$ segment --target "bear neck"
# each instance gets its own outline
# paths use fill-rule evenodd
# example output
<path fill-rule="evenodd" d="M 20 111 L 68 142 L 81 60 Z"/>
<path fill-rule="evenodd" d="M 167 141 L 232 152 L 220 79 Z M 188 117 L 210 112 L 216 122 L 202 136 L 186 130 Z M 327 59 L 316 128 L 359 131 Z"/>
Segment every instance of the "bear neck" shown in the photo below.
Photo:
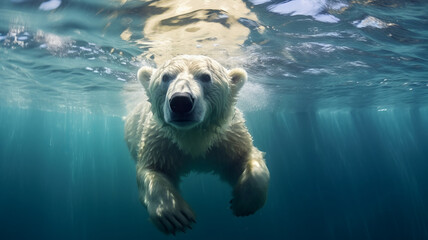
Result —
<path fill-rule="evenodd" d="M 188 130 L 182 130 L 171 127 L 172 129 L 170 139 L 178 146 L 180 150 L 194 158 L 200 157 L 204 157 L 214 144 L 222 140 L 226 131 L 230 127 L 231 123 L 229 116 L 221 121 L 205 123 Z"/>
<path fill-rule="evenodd" d="M 175 135 L 176 143 L 180 149 L 185 153 L 194 157 L 205 157 L 206 154 L 210 149 L 214 143 L 216 143 L 224 131 L 219 127 L 216 129 L 193 129 L 190 131 L 177 131 Z"/>

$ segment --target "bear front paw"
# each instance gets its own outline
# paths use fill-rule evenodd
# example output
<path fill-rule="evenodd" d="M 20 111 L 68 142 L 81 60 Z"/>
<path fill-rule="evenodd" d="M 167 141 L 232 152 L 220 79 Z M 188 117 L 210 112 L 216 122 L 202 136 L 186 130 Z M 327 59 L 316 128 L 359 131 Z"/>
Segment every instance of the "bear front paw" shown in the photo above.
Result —
<path fill-rule="evenodd" d="M 162 201 L 158 204 L 152 204 L 148 205 L 148 210 L 150 219 L 157 228 L 162 232 L 166 234 L 171 234 L 175 235 L 177 231 L 185 232 L 187 228 L 192 229 L 191 224 L 196 223 L 195 219 L 195 215 L 193 211 L 189 206 L 184 200 L 171 199 L 171 201 Z"/>
<path fill-rule="evenodd" d="M 244 190 L 239 193 L 233 194 L 234 196 L 230 202 L 231 204 L 230 208 L 232 209 L 234 215 L 239 216 L 247 216 L 253 214 L 263 206 L 266 200 L 266 194 L 261 192 L 255 193 L 257 192 L 251 192 L 250 188 L 245 190 Z"/>
<path fill-rule="evenodd" d="M 267 197 L 267 191 L 268 187 L 269 175 L 267 174 L 250 174 L 244 173 L 239 179 L 237 184 L 234 189 L 233 193 L 233 197 L 230 202 L 231 204 L 230 208 L 232 209 L 234 215 L 239 216 L 247 216 L 253 214 L 264 205 Z"/>

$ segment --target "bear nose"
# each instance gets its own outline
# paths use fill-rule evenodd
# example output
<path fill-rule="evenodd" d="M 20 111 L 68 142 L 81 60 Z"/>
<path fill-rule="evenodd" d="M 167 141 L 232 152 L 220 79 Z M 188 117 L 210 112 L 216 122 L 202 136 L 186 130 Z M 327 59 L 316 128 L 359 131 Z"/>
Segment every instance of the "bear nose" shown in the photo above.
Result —
<path fill-rule="evenodd" d="M 189 113 L 193 108 L 194 99 L 193 98 L 190 93 L 185 93 L 180 92 L 178 93 L 174 93 L 171 97 L 170 102 L 169 100 L 171 111 L 177 114 L 182 114 Z"/>

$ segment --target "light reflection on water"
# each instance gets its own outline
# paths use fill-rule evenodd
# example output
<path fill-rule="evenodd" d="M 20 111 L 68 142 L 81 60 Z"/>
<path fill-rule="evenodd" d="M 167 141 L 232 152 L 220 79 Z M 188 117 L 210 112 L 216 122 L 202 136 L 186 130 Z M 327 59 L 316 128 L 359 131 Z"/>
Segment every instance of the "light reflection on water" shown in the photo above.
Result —
<path fill-rule="evenodd" d="M 305 108 L 391 105 L 396 103 L 411 104 L 427 102 L 427 85 L 425 77 L 427 70 L 427 40 L 426 31 L 418 31 L 427 18 L 416 9 L 423 8 L 422 3 L 412 2 L 385 3 L 381 1 L 321 1 L 295 0 L 286 2 L 278 1 L 154 1 L 150 2 L 130 1 L 32 1 L 2 1 L 0 20 L 0 44 L 2 73 L 3 77 L 1 96 L 2 102 L 23 107 L 54 109 L 58 106 L 80 108 L 92 111 L 102 110 L 114 115 L 124 114 L 121 107 L 136 98 L 127 93 L 128 89 L 139 88 L 135 83 L 135 71 L 142 65 L 158 65 L 166 59 L 179 54 L 203 54 L 213 57 L 229 68 L 239 66 L 246 68 L 250 75 L 250 82 L 242 91 L 243 99 L 250 101 L 245 96 L 256 94 L 257 98 L 266 100 L 241 104 L 247 110 L 285 108 L 298 110 L 300 106 L 286 102 L 294 102 Z M 362 92 L 367 96 L 360 100 L 350 97 L 356 92 Z M 399 16 L 389 14 L 394 11 L 404 13 Z"/>

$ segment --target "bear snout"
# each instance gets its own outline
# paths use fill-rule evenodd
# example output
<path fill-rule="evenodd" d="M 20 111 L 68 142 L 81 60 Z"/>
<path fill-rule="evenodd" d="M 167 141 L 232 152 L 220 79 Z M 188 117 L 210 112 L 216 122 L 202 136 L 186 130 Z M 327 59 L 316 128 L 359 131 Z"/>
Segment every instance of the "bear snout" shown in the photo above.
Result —
<path fill-rule="evenodd" d="M 177 92 L 172 95 L 169 101 L 170 108 L 173 113 L 178 114 L 186 114 L 190 113 L 193 109 L 194 105 L 194 100 L 193 96 L 189 93 L 185 92 Z"/>

